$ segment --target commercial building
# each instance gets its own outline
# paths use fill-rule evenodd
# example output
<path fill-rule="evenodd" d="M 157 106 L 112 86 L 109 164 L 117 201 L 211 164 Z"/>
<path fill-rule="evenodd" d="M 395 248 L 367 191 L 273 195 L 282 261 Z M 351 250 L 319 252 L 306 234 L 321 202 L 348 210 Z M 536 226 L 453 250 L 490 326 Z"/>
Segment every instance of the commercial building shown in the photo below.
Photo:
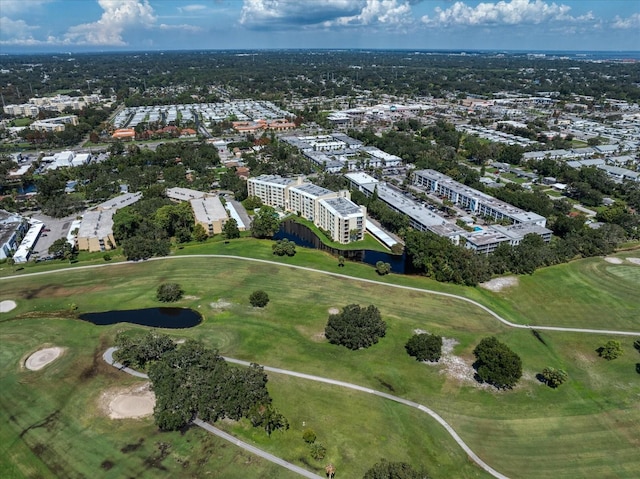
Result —
<path fill-rule="evenodd" d="M 0 210 L 0 260 L 12 257 L 15 252 L 18 248 L 22 240 L 29 229 L 29 224 L 26 218 L 14 213 L 9 212 L 4 210 Z"/>
<path fill-rule="evenodd" d="M 328 232 L 332 240 L 344 244 L 363 239 L 366 228 L 366 209 L 353 203 L 350 199 L 350 193 L 345 190 L 335 192 L 304 181 L 302 177 L 294 178 L 286 178 L 275 175 L 262 175 L 255 178 L 248 178 L 248 195 L 259 197 L 264 204 L 288 212 L 293 212 L 312 222 L 320 228 Z"/>
<path fill-rule="evenodd" d="M 33 130 L 48 132 L 60 132 L 65 130 L 65 125 L 78 125 L 78 117 L 75 115 L 68 115 L 59 117 L 35 121 L 29 125 L 29 128 Z"/>

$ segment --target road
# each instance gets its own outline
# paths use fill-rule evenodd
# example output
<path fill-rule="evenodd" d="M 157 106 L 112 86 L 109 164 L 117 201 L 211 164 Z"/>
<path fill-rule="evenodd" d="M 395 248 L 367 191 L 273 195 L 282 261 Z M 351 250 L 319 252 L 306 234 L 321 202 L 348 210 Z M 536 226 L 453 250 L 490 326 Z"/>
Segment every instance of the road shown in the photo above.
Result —
<path fill-rule="evenodd" d="M 192 258 L 209 258 L 232 259 L 266 264 L 301 270 L 365 283 L 418 292 L 420 293 L 451 298 L 469 303 L 481 309 L 506 326 L 519 329 L 532 329 L 550 331 L 595 334 L 604 334 L 626 336 L 640 336 L 640 331 L 628 331 L 582 328 L 574 328 L 517 324 L 506 320 L 489 308 L 474 300 L 459 295 L 415 287 L 407 286 L 367 279 L 359 278 L 339 273 L 330 272 L 308 267 L 284 264 L 276 261 L 249 258 L 232 255 L 199 254 L 197 255 L 173 256 L 151 258 L 146 261 L 157 261 L 176 260 Z M 106 263 L 102 264 L 72 267 L 65 269 L 65 273 L 69 273 L 75 270 L 80 270 L 109 267 L 116 267 L 123 264 L 140 264 L 139 262 L 130 261 L 118 263 Z M 33 273 L 0 277 L 0 281 L 24 277 L 61 273 L 61 270 L 52 270 Z"/>
<path fill-rule="evenodd" d="M 323 479 L 322 477 L 315 474 L 256 447 L 240 440 L 233 436 L 199 419 L 195 419 L 193 423 L 211 433 L 247 451 L 252 453 L 302 476 L 311 479 Z M 117 368 L 122 371 L 137 377 L 148 379 L 147 375 L 124 366 L 113 359 L 113 354 L 117 348 L 112 347 L 107 349 L 103 355 L 103 359 L 109 364 Z"/>

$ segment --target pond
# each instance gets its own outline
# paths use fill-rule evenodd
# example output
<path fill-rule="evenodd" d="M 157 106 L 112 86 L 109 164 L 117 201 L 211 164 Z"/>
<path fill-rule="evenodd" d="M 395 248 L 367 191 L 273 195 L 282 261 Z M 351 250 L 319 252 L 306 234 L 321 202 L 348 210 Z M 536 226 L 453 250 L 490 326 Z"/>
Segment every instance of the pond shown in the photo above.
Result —
<path fill-rule="evenodd" d="M 169 307 L 160 307 L 158 308 L 153 308 L 130 310 L 111 311 L 96 313 L 87 313 L 80 316 L 81 320 L 88 321 L 95 325 L 110 325 L 124 322 L 139 325 L 151 327 L 174 329 L 188 328 L 196 326 L 201 323 L 202 317 L 199 313 L 193 310 L 185 308 Z"/>
<path fill-rule="evenodd" d="M 337 256 L 343 255 L 348 260 L 363 262 L 374 266 L 379 260 L 391 264 L 391 272 L 403 274 L 408 272 L 407 263 L 405 254 L 398 255 L 372 250 L 363 249 L 357 250 L 343 250 L 325 245 L 310 228 L 306 226 L 291 220 L 286 220 L 281 223 L 280 229 L 273 238 L 274 240 L 287 239 L 294 242 L 299 246 L 323 250 Z"/>

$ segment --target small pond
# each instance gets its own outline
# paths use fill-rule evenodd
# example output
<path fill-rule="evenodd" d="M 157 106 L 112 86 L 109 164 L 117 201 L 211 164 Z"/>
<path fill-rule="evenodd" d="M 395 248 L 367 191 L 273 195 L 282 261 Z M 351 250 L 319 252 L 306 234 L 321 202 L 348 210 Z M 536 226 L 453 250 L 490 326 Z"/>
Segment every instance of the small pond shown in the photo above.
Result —
<path fill-rule="evenodd" d="M 286 220 L 281 223 L 280 230 L 274 235 L 273 239 L 277 240 L 282 239 L 287 239 L 294 242 L 299 246 L 318 249 L 326 251 L 336 256 L 342 255 L 347 259 L 366 263 L 375 266 L 376 262 L 382 261 L 390 264 L 392 272 L 404 274 L 409 272 L 405 254 L 395 255 L 388 253 L 371 250 L 342 250 L 323 244 L 322 242 L 311 229 L 306 226 L 291 220 Z"/>
<path fill-rule="evenodd" d="M 132 310 L 110 311 L 98 313 L 89 313 L 81 315 L 79 319 L 90 322 L 95 325 L 110 325 L 125 322 L 133 324 L 151 327 L 174 329 L 188 328 L 196 326 L 201 323 L 202 317 L 199 313 L 193 310 L 184 308 L 164 307 L 152 308 Z"/>

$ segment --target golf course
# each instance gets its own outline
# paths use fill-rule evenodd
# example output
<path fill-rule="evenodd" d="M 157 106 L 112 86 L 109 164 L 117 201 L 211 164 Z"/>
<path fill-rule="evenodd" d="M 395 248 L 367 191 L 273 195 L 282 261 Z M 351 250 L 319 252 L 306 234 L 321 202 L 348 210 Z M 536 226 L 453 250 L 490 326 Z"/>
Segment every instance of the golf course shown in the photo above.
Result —
<path fill-rule="evenodd" d="M 114 399 L 132 391 L 149 398 L 144 379 L 133 377 L 103 362 L 102 355 L 119 333 L 142 334 L 150 329 L 124 322 L 100 327 L 77 318 L 86 313 L 160 307 L 155 290 L 164 282 L 179 283 L 185 296 L 172 305 L 200 312 L 204 321 L 193 328 L 159 330 L 177 340 L 197 339 L 228 357 L 351 383 L 423 404 L 438 413 L 483 461 L 510 478 L 640 478 L 640 352 L 633 347 L 640 336 L 640 251 L 627 251 L 610 258 L 592 258 L 538 270 L 532 275 L 513 278 L 501 288 L 465 287 L 439 283 L 421 277 L 397 275 L 378 276 L 372 266 L 349 262 L 340 268 L 337 259 L 319 251 L 300 248 L 294 257 L 277 258 L 271 254 L 271 242 L 248 239 L 188 245 L 169 258 L 138 262 L 105 262 L 101 256 L 88 257 L 76 264 L 33 265 L 16 272 L 5 264 L 0 271 L 0 300 L 9 305 L 0 315 L 0 472 L 8 478 L 155 477 L 290 478 L 298 476 L 195 427 L 180 432 L 160 432 L 147 413 L 128 418 L 109 416 Z M 370 394 L 270 372 L 268 386 L 275 407 L 287 418 L 291 428 L 268 435 L 246 421 L 218 421 L 213 425 L 280 458 L 323 476 L 325 464 L 334 463 L 338 478 L 357 478 L 379 460 L 402 461 L 427 470 L 433 478 L 487 478 L 492 477 L 473 462 L 441 425 L 422 411 Z M 377 306 L 387 324 L 386 336 L 370 348 L 353 351 L 330 343 L 323 336 L 329 312 L 352 303 Z M 512 390 L 499 390 L 474 380 L 473 350 L 480 340 L 493 335 L 522 357 L 523 376 Z M 420 363 L 406 353 L 404 345 L 416 331 L 437 334 L 444 338 L 443 358 L 436 364 Z M 565 370 L 569 380 L 553 390 L 535 378 L 546 366 Z M 314 460 L 302 436 L 311 427 L 326 450 L 325 458 Z M 595 351 L 611 339 L 620 341 L 624 354 L 608 362 Z M 271 298 L 266 308 L 253 308 L 248 295 L 261 288 Z M 529 328 L 511 327 L 463 297 L 477 302 L 511 323 Z M 635 334 L 586 333 L 577 329 L 622 331 Z M 574 331 L 548 331 L 534 326 L 564 327 Z M 442 296 L 429 291 L 461 296 Z"/>

